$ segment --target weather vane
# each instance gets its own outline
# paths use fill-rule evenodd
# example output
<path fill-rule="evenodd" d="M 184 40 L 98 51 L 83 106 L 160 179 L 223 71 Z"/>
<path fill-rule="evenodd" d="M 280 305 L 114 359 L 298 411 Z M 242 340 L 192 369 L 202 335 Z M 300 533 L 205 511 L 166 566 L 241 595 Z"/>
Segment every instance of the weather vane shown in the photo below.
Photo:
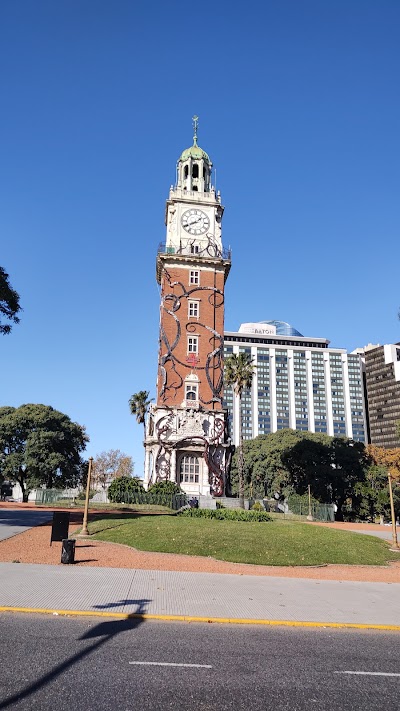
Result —
<path fill-rule="evenodd" d="M 193 120 L 194 135 L 193 137 L 194 145 L 197 145 L 197 132 L 199 117 L 196 115 L 194 115 L 192 120 Z"/>

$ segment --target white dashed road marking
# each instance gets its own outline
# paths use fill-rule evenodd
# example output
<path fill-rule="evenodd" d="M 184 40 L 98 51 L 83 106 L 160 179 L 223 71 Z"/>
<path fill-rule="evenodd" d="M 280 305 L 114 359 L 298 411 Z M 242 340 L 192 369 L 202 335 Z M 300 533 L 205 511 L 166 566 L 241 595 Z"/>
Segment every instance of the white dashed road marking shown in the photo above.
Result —
<path fill-rule="evenodd" d="M 176 667 L 197 668 L 201 668 L 210 669 L 213 667 L 210 665 L 197 664 L 177 663 L 158 662 L 146 661 L 130 661 L 129 664 L 132 665 L 140 665 L 157 666 Z"/>

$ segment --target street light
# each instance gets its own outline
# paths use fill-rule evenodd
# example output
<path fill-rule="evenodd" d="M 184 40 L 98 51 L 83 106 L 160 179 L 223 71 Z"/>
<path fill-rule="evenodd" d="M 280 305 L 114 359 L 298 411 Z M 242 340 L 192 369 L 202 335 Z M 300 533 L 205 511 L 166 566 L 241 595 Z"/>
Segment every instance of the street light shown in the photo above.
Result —
<path fill-rule="evenodd" d="M 311 493 L 310 484 L 308 484 L 308 496 L 309 510 L 306 520 L 311 521 L 315 520 L 314 519 L 312 515 L 311 498 Z"/>
<path fill-rule="evenodd" d="M 87 480 L 86 493 L 84 513 L 83 520 L 83 524 L 80 536 L 84 537 L 89 535 L 87 524 L 88 516 L 89 497 L 90 491 L 90 486 L 91 474 L 93 463 L 93 457 L 89 457 L 89 462 Z"/>
<path fill-rule="evenodd" d="M 390 505 L 391 509 L 392 527 L 392 548 L 396 550 L 400 550 L 400 548 L 397 537 L 397 533 L 395 515 L 393 495 L 392 486 L 392 477 L 390 471 L 388 471 L 388 481 L 389 485 Z"/>

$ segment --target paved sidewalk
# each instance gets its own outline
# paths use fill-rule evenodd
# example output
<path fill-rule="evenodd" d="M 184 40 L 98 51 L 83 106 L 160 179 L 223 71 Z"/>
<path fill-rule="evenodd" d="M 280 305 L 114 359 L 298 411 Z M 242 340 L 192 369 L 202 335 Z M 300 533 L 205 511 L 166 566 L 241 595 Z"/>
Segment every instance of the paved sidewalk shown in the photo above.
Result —
<path fill-rule="evenodd" d="M 150 616 L 189 618 L 221 618 L 232 621 L 255 620 L 276 624 L 283 621 L 293 624 L 298 623 L 342 624 L 366 626 L 400 626 L 400 584 L 327 581 L 219 574 L 101 568 L 77 568 L 70 566 L 0 563 L 0 608 L 28 608 L 32 610 L 77 611 L 116 614 L 138 613 Z"/>
<path fill-rule="evenodd" d="M 1 506 L 0 511 L 0 540 L 4 540 L 19 534 L 27 530 L 32 527 L 37 526 L 52 519 L 53 511 L 35 510 L 29 510 L 5 509 Z"/>

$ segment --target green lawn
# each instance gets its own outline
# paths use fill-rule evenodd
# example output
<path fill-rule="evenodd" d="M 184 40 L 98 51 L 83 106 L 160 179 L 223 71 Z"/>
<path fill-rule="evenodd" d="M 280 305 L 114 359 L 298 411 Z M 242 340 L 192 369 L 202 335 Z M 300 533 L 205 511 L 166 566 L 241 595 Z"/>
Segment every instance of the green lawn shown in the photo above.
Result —
<path fill-rule="evenodd" d="M 374 537 L 291 521 L 274 521 L 263 523 L 254 523 L 185 518 L 177 516 L 111 514 L 106 517 L 96 516 L 89 524 L 89 531 L 96 539 L 125 544 L 143 550 L 205 556 L 210 556 L 220 560 L 264 565 L 305 566 L 329 563 L 369 565 L 384 565 L 395 556 L 386 542 Z"/>

